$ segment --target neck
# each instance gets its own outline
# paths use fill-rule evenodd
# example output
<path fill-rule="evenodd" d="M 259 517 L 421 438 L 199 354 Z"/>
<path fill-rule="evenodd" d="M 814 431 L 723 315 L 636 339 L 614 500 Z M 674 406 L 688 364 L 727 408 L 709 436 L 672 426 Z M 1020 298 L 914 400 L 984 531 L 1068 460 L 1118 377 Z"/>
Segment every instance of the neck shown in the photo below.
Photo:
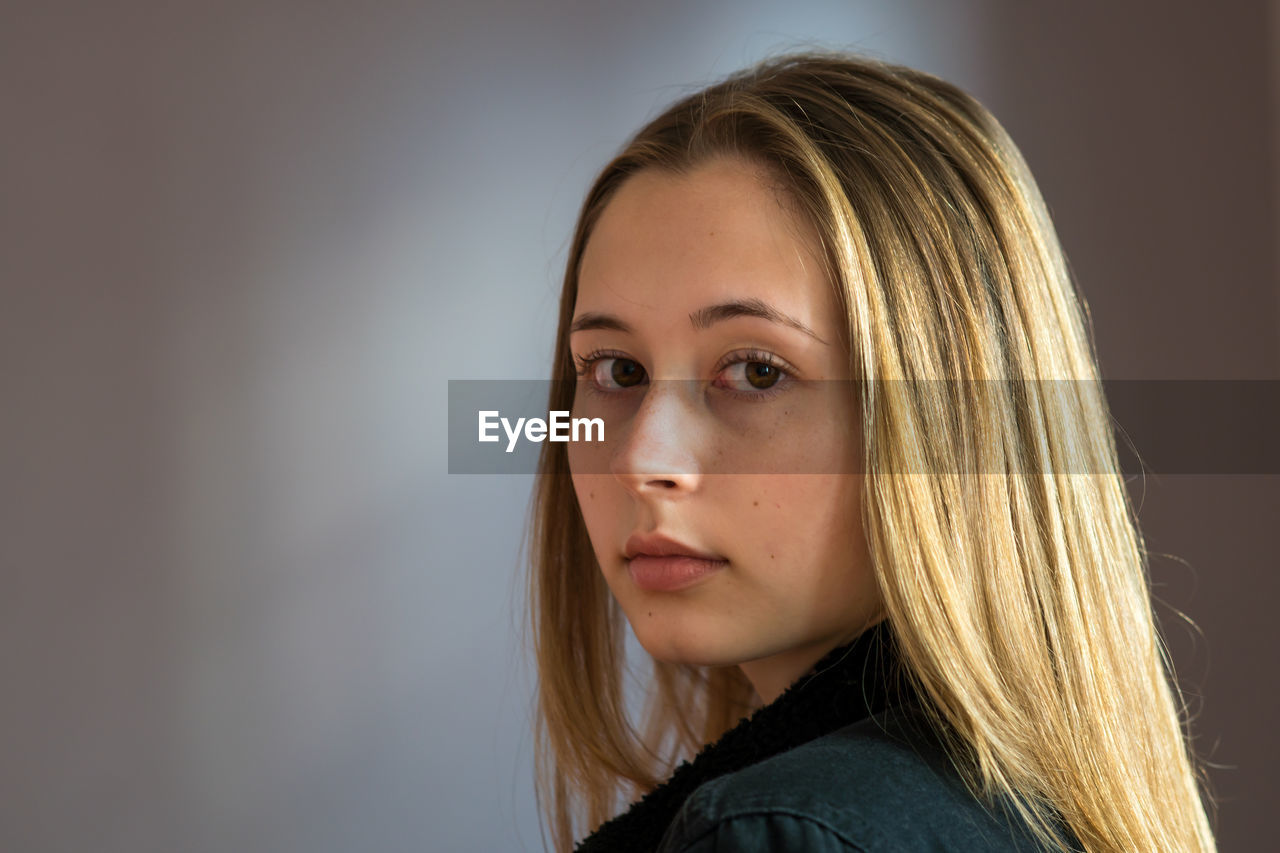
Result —
<path fill-rule="evenodd" d="M 854 630 L 824 638 L 807 645 L 739 664 L 739 668 L 751 683 L 763 704 L 770 704 L 801 677 L 813 669 L 814 665 L 834 649 L 850 643 L 871 627 L 883 620 L 882 616 Z"/>

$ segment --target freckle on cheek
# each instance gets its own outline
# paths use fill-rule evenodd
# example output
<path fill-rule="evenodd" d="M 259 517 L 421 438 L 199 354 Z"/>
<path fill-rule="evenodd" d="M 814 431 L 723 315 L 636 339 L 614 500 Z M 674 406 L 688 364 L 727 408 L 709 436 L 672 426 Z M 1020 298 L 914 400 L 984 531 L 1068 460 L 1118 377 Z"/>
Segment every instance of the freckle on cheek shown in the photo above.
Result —
<path fill-rule="evenodd" d="M 758 507 L 759 505 L 759 501 L 753 501 L 753 506 Z"/>

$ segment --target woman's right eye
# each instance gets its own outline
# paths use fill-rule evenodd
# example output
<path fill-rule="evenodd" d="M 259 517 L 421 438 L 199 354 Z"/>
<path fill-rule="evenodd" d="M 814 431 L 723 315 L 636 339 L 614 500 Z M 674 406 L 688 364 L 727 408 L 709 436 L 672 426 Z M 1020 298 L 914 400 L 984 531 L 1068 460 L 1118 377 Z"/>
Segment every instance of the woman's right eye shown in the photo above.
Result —
<path fill-rule="evenodd" d="M 624 357 L 601 354 L 594 354 L 578 358 L 580 376 L 590 375 L 594 385 L 600 389 L 609 390 L 625 389 L 642 384 L 646 378 L 645 370 L 638 362 Z"/>

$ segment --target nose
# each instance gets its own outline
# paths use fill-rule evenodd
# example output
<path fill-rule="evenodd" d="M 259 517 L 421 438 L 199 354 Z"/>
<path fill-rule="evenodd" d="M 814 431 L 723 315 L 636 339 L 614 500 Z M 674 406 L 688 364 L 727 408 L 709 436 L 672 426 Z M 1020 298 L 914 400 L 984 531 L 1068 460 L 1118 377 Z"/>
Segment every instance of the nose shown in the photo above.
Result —
<path fill-rule="evenodd" d="M 703 474 L 701 449 L 706 445 L 705 425 L 699 415 L 697 383 L 677 380 L 656 380 L 651 383 L 610 460 L 611 472 L 625 488 L 640 496 L 676 496 L 696 491 L 701 485 Z"/>

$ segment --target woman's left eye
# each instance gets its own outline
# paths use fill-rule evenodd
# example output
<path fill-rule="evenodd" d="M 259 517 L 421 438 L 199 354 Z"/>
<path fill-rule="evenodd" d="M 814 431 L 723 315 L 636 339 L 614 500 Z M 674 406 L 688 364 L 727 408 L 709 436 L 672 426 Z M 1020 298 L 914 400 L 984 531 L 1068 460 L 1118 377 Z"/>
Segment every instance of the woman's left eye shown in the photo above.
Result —
<path fill-rule="evenodd" d="M 730 364 L 721 372 L 730 390 L 749 394 L 773 389 L 782 381 L 786 373 L 776 365 L 766 361 L 747 359 Z"/>

